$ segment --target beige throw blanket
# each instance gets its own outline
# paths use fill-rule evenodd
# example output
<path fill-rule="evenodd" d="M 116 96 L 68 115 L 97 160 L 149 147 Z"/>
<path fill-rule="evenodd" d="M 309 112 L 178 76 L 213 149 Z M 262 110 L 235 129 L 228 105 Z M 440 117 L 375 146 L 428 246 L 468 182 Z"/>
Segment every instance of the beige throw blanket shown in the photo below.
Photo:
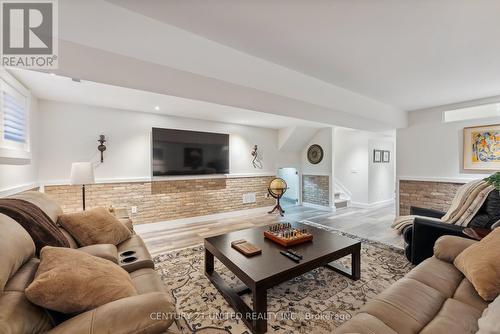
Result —
<path fill-rule="evenodd" d="M 491 191 L 495 189 L 494 187 L 483 180 L 478 180 L 466 184 L 459 188 L 452 202 L 450 207 L 444 216 L 440 219 L 425 217 L 428 221 L 430 219 L 440 222 L 462 226 L 467 226 L 474 217 L 485 201 Z M 416 216 L 410 215 L 408 216 L 401 216 L 397 217 L 392 225 L 393 228 L 400 232 L 407 226 L 412 225 Z"/>

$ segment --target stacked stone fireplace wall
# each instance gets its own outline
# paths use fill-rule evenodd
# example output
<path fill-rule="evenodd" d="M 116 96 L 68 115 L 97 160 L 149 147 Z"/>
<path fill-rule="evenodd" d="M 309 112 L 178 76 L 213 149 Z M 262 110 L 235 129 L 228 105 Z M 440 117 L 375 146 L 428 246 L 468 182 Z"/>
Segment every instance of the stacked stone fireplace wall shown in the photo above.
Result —
<path fill-rule="evenodd" d="M 459 187 L 464 183 L 446 182 L 416 181 L 400 180 L 399 185 L 399 205 L 400 215 L 410 215 L 410 206 L 414 206 L 439 210 L 445 212 L 449 208 L 454 197 Z"/>
<path fill-rule="evenodd" d="M 330 188 L 329 181 L 329 176 L 321 175 L 303 175 L 302 180 L 302 202 L 307 203 L 328 207 L 330 206 L 329 189 Z"/>
<path fill-rule="evenodd" d="M 222 213 L 226 212 L 272 206 L 275 200 L 267 197 L 267 186 L 274 177 L 260 176 L 254 177 L 219 178 L 159 181 L 147 182 L 110 183 L 90 185 L 86 187 L 86 202 L 87 208 L 102 206 L 108 207 L 112 205 L 117 208 L 127 208 L 135 223 L 141 224 Z M 45 186 L 45 192 L 63 206 L 64 212 L 74 212 L 82 210 L 82 203 L 81 186 L 58 185 L 56 186 Z M 246 193 L 256 193 L 256 203 L 243 204 L 242 196 Z M 132 205 L 137 207 L 137 215 L 130 212 Z"/>

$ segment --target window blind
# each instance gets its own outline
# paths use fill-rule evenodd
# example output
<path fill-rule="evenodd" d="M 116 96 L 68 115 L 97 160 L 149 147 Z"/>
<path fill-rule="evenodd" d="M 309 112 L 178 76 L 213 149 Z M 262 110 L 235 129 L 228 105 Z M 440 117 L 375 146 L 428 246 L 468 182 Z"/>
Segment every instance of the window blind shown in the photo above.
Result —
<path fill-rule="evenodd" d="M 6 140 L 22 144 L 26 143 L 27 139 L 27 122 L 25 101 L 17 99 L 11 94 L 4 90 L 2 93 L 2 103 L 3 125 L 3 139 Z"/>

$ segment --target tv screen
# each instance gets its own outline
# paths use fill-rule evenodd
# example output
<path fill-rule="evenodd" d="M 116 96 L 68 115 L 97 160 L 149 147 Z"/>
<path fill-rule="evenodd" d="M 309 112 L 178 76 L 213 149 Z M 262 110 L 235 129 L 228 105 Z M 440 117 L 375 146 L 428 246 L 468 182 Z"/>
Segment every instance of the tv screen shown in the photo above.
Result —
<path fill-rule="evenodd" d="M 229 135 L 225 134 L 168 129 L 152 128 L 152 170 L 153 176 L 184 175 L 219 174 L 229 174 Z"/>

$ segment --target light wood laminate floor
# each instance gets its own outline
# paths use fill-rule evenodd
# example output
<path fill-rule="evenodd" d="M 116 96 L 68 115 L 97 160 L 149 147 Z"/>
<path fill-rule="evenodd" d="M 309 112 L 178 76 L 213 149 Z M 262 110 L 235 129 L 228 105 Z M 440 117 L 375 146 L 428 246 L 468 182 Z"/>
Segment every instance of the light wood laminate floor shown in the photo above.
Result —
<path fill-rule="evenodd" d="M 402 236 L 390 228 L 395 215 L 394 205 L 375 209 L 343 208 L 333 213 L 301 206 L 287 207 L 284 219 L 277 215 L 263 214 L 244 215 L 240 217 L 206 221 L 195 223 L 182 223 L 168 224 L 167 222 L 150 224 L 136 225 L 135 230 L 144 240 L 153 257 L 171 250 L 183 248 L 202 243 L 204 238 L 225 233 L 231 231 L 266 225 L 283 221 L 309 221 L 313 223 L 322 225 L 364 238 L 381 242 L 402 248 L 403 244 Z"/>

